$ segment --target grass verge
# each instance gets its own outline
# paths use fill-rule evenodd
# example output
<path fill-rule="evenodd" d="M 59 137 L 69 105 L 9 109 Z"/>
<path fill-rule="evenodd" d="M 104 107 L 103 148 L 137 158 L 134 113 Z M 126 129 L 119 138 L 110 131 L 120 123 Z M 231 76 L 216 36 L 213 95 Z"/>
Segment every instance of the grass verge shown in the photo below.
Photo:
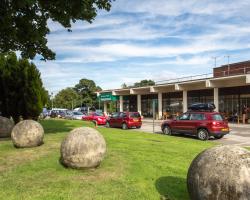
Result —
<path fill-rule="evenodd" d="M 45 144 L 39 147 L 24 149 L 18 149 L 14 148 L 10 140 L 0 140 L 0 198 L 9 200 L 20 199 L 29 200 L 34 199 L 45 200 L 86 200 L 133 199 L 176 199 L 183 200 L 188 199 L 186 187 L 186 176 L 189 165 L 195 156 L 203 150 L 214 145 L 212 142 L 204 142 L 194 139 L 138 132 L 133 130 L 125 131 L 118 129 L 98 128 L 105 138 L 108 149 L 105 159 L 97 169 L 87 170 L 77 170 L 67 169 L 60 165 L 59 161 L 60 151 L 60 143 L 69 131 L 76 127 L 85 126 L 92 126 L 91 123 L 79 121 L 57 120 L 45 120 L 41 122 L 45 131 Z"/>

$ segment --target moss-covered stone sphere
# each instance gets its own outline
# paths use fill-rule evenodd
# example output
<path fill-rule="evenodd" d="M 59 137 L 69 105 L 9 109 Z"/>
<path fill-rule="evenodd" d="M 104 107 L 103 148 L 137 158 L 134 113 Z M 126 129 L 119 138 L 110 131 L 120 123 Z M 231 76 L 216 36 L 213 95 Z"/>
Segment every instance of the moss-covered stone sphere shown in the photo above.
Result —
<path fill-rule="evenodd" d="M 12 141 L 15 147 L 34 147 L 43 144 L 44 130 L 40 123 L 36 122 L 38 121 L 30 120 L 23 120 L 15 125 L 12 131 L 11 135 Z"/>
<path fill-rule="evenodd" d="M 14 126 L 14 122 L 8 118 L 0 116 L 0 137 L 9 137 L 11 136 L 11 132 Z"/>
<path fill-rule="evenodd" d="M 67 167 L 74 168 L 93 168 L 99 166 L 104 157 L 106 150 L 106 143 L 102 135 L 95 129 L 87 127 L 80 127 L 82 128 L 77 128 L 71 131 L 63 141 L 61 145 L 61 156 L 60 160 L 63 165 Z"/>
<path fill-rule="evenodd" d="M 250 151 L 240 147 L 234 146 L 218 146 L 204 151 L 197 156 L 193 161 L 188 171 L 187 180 L 188 191 L 191 199 L 194 200 L 246 200 L 250 199 Z"/>

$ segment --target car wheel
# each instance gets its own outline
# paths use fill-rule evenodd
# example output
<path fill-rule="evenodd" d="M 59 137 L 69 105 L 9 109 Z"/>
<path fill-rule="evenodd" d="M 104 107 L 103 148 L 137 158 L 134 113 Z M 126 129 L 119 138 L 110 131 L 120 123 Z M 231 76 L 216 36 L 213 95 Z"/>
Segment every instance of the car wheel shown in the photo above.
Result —
<path fill-rule="evenodd" d="M 140 129 L 141 127 L 142 126 L 137 126 L 136 129 Z"/>
<path fill-rule="evenodd" d="M 224 137 L 224 135 L 215 135 L 214 138 L 216 139 L 220 139 Z"/>
<path fill-rule="evenodd" d="M 122 124 L 122 129 L 125 130 L 129 129 L 128 128 L 127 124 L 125 123 Z"/>
<path fill-rule="evenodd" d="M 166 135 L 172 135 L 172 131 L 170 127 L 169 126 L 165 126 L 163 129 L 163 133 Z"/>
<path fill-rule="evenodd" d="M 108 122 L 106 122 L 106 127 L 109 128 L 110 128 L 110 123 Z"/>
<path fill-rule="evenodd" d="M 207 130 L 205 129 L 199 129 L 197 135 L 198 139 L 199 139 L 204 141 L 209 139 L 209 134 Z"/>

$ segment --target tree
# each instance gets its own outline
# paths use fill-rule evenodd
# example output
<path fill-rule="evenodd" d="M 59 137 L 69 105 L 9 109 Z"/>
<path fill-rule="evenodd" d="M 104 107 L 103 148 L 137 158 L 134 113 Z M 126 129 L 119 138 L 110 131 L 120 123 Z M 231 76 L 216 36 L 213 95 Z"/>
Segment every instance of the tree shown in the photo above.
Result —
<path fill-rule="evenodd" d="M 124 82 L 121 86 L 121 88 L 125 89 L 128 88 L 127 84 L 125 83 Z"/>
<path fill-rule="evenodd" d="M 58 22 L 70 32 L 71 24 L 79 20 L 88 21 L 86 22 L 92 23 L 96 16 L 98 9 L 110 10 L 112 0 L 41 0 L 0 0 L 0 53 L 3 53 L 13 51 L 20 51 L 22 56 L 23 57 L 33 59 L 37 53 L 42 56 L 44 60 L 50 60 L 55 59 L 55 53 L 47 47 L 47 42 L 46 35 L 50 33 L 50 30 L 47 24 L 49 19 Z"/>
<path fill-rule="evenodd" d="M 74 89 L 80 96 L 84 105 L 88 106 L 92 106 L 97 104 L 97 96 L 95 92 L 103 90 L 98 86 L 96 86 L 95 82 L 93 80 L 85 79 L 81 79 L 78 84 L 75 85 Z"/>
<path fill-rule="evenodd" d="M 68 88 L 62 90 L 57 94 L 53 100 L 54 100 L 54 103 L 55 107 L 71 109 L 73 109 L 71 108 L 76 106 L 74 105 L 79 105 L 79 104 L 81 100 L 80 96 L 77 93 L 73 88 L 68 87 Z"/>
<path fill-rule="evenodd" d="M 2 54 L 0 56 L 0 110 L 3 116 L 8 117 L 12 117 L 16 124 L 20 119 L 21 116 L 24 119 L 37 119 L 41 112 L 43 107 L 46 103 L 47 99 L 46 95 L 46 91 L 43 86 L 39 71 L 33 63 L 31 63 L 26 59 L 18 59 L 14 53 L 11 53 L 6 55 Z"/>
<path fill-rule="evenodd" d="M 142 80 L 139 82 L 134 83 L 134 87 L 138 87 L 149 86 L 155 85 L 155 82 L 152 80 Z"/>

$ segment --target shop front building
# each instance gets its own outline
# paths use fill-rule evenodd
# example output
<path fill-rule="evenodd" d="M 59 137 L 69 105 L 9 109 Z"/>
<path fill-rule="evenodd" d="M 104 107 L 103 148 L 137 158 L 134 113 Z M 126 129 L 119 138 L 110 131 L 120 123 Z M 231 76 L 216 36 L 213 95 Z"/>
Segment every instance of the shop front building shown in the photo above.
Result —
<path fill-rule="evenodd" d="M 185 77 L 185 80 L 179 79 L 178 80 L 166 81 L 167 83 L 158 85 L 134 88 L 108 90 L 99 92 L 98 95 L 112 94 L 113 100 L 104 101 L 104 112 L 110 112 L 105 104 L 107 105 L 110 101 L 115 101 L 116 111 L 130 111 L 132 112 L 139 111 L 144 118 L 151 118 L 154 116 L 159 119 L 172 118 L 182 113 L 187 111 L 189 106 L 194 103 L 214 103 L 217 111 L 221 112 L 227 119 L 234 120 L 241 120 L 242 111 L 244 106 L 250 109 L 250 61 L 245 62 L 237 63 L 214 68 L 213 74 L 207 75 L 203 78 L 194 79 L 194 77 L 189 78 Z M 249 115 L 247 112 L 247 119 L 250 119 Z"/>

